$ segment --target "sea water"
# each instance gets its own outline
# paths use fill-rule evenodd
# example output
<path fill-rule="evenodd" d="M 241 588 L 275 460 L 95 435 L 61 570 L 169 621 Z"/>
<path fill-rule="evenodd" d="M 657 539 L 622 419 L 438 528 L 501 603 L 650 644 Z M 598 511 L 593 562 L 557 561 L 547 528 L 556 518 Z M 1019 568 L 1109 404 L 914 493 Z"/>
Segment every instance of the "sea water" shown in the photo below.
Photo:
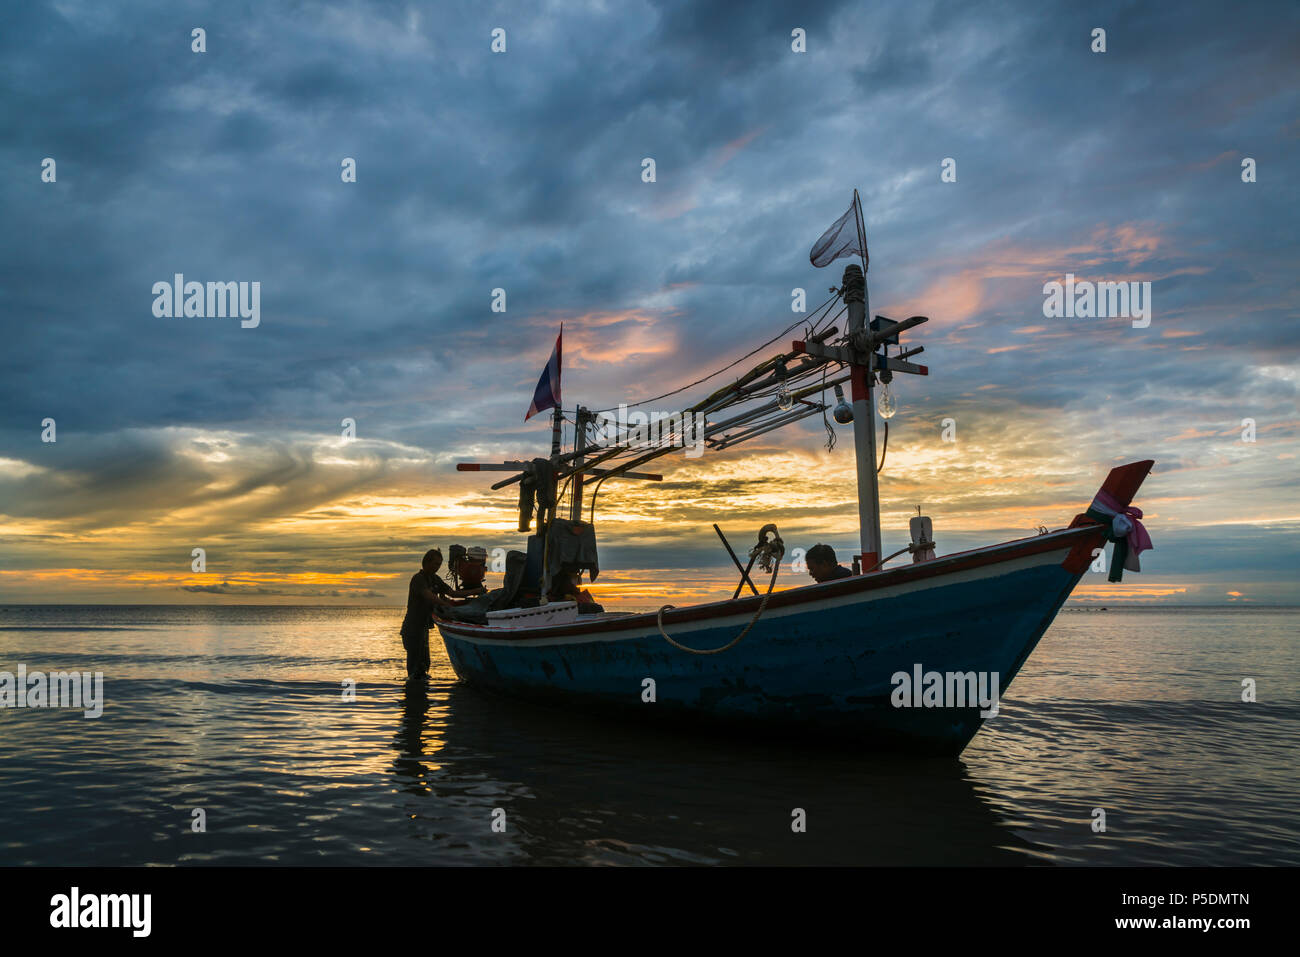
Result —
<path fill-rule="evenodd" d="M 102 715 L 70 707 L 0 707 L 0 865 L 383 864 L 1003 864 L 1008 865 L 1299 864 L 1300 609 L 1169 607 L 1062 611 L 1002 701 L 1000 709 L 957 760 L 853 753 L 794 742 L 659 731 L 487 697 L 458 683 L 434 632 L 432 678 L 426 688 L 405 688 L 399 608 L 198 606 L 0 606 L 0 671 L 103 673 Z"/>

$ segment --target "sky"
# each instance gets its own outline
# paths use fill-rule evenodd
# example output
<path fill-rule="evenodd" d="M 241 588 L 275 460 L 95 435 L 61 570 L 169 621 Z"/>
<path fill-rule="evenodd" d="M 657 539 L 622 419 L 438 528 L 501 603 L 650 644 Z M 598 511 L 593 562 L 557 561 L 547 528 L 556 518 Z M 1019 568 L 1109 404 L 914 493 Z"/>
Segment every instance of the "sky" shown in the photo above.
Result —
<path fill-rule="evenodd" d="M 820 304 L 847 261 L 814 270 L 808 249 L 861 191 L 870 256 L 872 312 L 931 317 L 907 338 L 924 348 L 929 377 L 900 376 L 880 494 L 885 552 L 903 547 L 916 505 L 933 518 L 940 554 L 1063 527 L 1086 506 L 1111 466 L 1148 457 L 1157 463 L 1137 499 L 1156 547 L 1120 585 L 1090 572 L 1074 595 L 1087 602 L 1300 604 L 1300 504 L 1296 492 L 1300 326 L 1297 268 L 1300 9 L 1295 3 L 821 2 L 132 3 L 62 2 L 5 5 L 0 22 L 0 602 L 398 604 L 425 548 L 453 544 L 517 548 L 516 495 L 454 465 L 545 455 L 548 423 L 522 418 L 563 321 L 565 406 L 609 407 L 654 396 L 727 365 L 794 322 L 793 289 Z M 604 569 L 592 594 L 614 608 L 728 595 L 736 577 L 710 526 L 717 521 L 739 547 L 774 520 L 791 548 L 827 541 L 846 559 L 857 543 L 851 426 L 830 451 L 818 417 L 729 451 L 663 461 L 664 483 L 608 483 L 595 513 Z M 260 282 L 260 320 L 156 316 L 154 286 L 180 273 L 190 282 Z M 1076 280 L 1150 283 L 1150 320 L 1045 316 L 1045 283 Z"/>

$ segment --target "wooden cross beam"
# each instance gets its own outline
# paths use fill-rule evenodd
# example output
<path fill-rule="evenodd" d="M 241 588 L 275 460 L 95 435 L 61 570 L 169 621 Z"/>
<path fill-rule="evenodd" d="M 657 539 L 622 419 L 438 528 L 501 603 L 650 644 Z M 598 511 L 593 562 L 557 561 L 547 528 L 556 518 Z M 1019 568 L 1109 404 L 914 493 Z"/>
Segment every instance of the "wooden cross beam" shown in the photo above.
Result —
<path fill-rule="evenodd" d="M 864 365 L 874 369 L 922 375 L 928 375 L 928 366 L 906 362 L 902 357 L 893 357 L 874 352 L 878 347 L 888 344 L 898 344 L 898 334 L 929 320 L 924 316 L 914 316 L 901 321 L 894 321 L 878 315 L 869 328 L 853 334 L 850 345 L 830 346 L 811 340 L 796 340 L 792 342 L 792 351 L 838 361 L 847 365 Z M 913 356 L 924 350 L 922 346 L 905 352 L 904 356 Z"/>

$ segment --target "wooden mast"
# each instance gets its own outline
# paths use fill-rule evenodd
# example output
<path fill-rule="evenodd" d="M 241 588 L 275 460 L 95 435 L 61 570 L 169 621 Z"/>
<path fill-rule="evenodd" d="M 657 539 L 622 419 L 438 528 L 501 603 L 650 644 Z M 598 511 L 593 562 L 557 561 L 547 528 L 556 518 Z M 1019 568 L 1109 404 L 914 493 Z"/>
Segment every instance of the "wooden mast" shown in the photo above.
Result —
<path fill-rule="evenodd" d="M 552 419 L 552 428 L 551 455 L 553 464 L 558 464 L 561 451 L 562 429 L 562 411 L 558 403 L 554 408 Z"/>
<path fill-rule="evenodd" d="M 868 325 L 869 298 L 866 280 L 868 257 L 859 193 L 854 189 L 854 207 L 862 267 L 852 264 L 846 267 L 843 275 L 841 293 L 849 317 L 845 345 L 829 346 L 814 340 L 793 342 L 794 351 L 839 361 L 850 367 L 859 522 L 861 570 L 865 572 L 876 568 L 882 555 L 877 470 L 873 388 L 877 369 L 927 375 L 928 368 L 884 354 L 883 345 L 898 344 L 898 333 L 929 320 L 921 315 L 898 322 L 879 316 Z M 911 356 L 923 351 L 922 346 L 905 354 Z"/>
<path fill-rule="evenodd" d="M 855 455 L 860 533 L 860 568 L 864 570 L 874 567 L 882 554 L 880 529 L 873 386 L 875 377 L 871 368 L 854 365 L 852 369 L 851 390 L 854 412 Z M 862 280 L 860 301 L 850 301 L 849 286 L 849 273 L 846 269 L 842 286 L 849 319 L 848 330 L 850 337 L 864 328 L 869 310 L 869 294 L 866 278 L 868 265 L 865 229 L 858 190 L 854 188 L 855 222 L 859 240 L 859 252 L 862 263 Z"/>
<path fill-rule="evenodd" d="M 865 570 L 872 568 L 880 561 L 881 549 L 873 392 L 874 372 L 870 367 L 870 355 L 867 363 L 855 362 L 851 364 L 851 396 L 852 400 L 860 539 L 860 567 Z M 866 326 L 865 278 L 855 264 L 845 268 L 842 284 L 844 300 L 848 314 L 848 332 L 851 340 L 861 336 Z"/>
<path fill-rule="evenodd" d="M 574 470 L 571 477 L 572 489 L 572 498 L 570 510 L 570 521 L 577 522 L 581 520 L 583 495 L 583 474 L 584 454 L 586 447 L 586 427 L 591 415 L 586 408 L 579 406 L 576 412 L 574 447 L 575 456 L 574 461 Z"/>

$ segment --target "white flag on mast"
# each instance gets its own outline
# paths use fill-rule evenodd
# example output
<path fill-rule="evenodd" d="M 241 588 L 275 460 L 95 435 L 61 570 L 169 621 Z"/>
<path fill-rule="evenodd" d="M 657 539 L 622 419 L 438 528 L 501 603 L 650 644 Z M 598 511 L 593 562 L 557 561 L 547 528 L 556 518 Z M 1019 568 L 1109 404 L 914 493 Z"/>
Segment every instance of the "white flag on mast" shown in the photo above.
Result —
<path fill-rule="evenodd" d="M 864 228 L 862 223 L 859 199 L 855 190 L 853 202 L 847 212 L 834 223 L 813 246 L 809 256 L 813 267 L 824 267 L 836 259 L 848 256 L 858 255 L 868 262 Z"/>

